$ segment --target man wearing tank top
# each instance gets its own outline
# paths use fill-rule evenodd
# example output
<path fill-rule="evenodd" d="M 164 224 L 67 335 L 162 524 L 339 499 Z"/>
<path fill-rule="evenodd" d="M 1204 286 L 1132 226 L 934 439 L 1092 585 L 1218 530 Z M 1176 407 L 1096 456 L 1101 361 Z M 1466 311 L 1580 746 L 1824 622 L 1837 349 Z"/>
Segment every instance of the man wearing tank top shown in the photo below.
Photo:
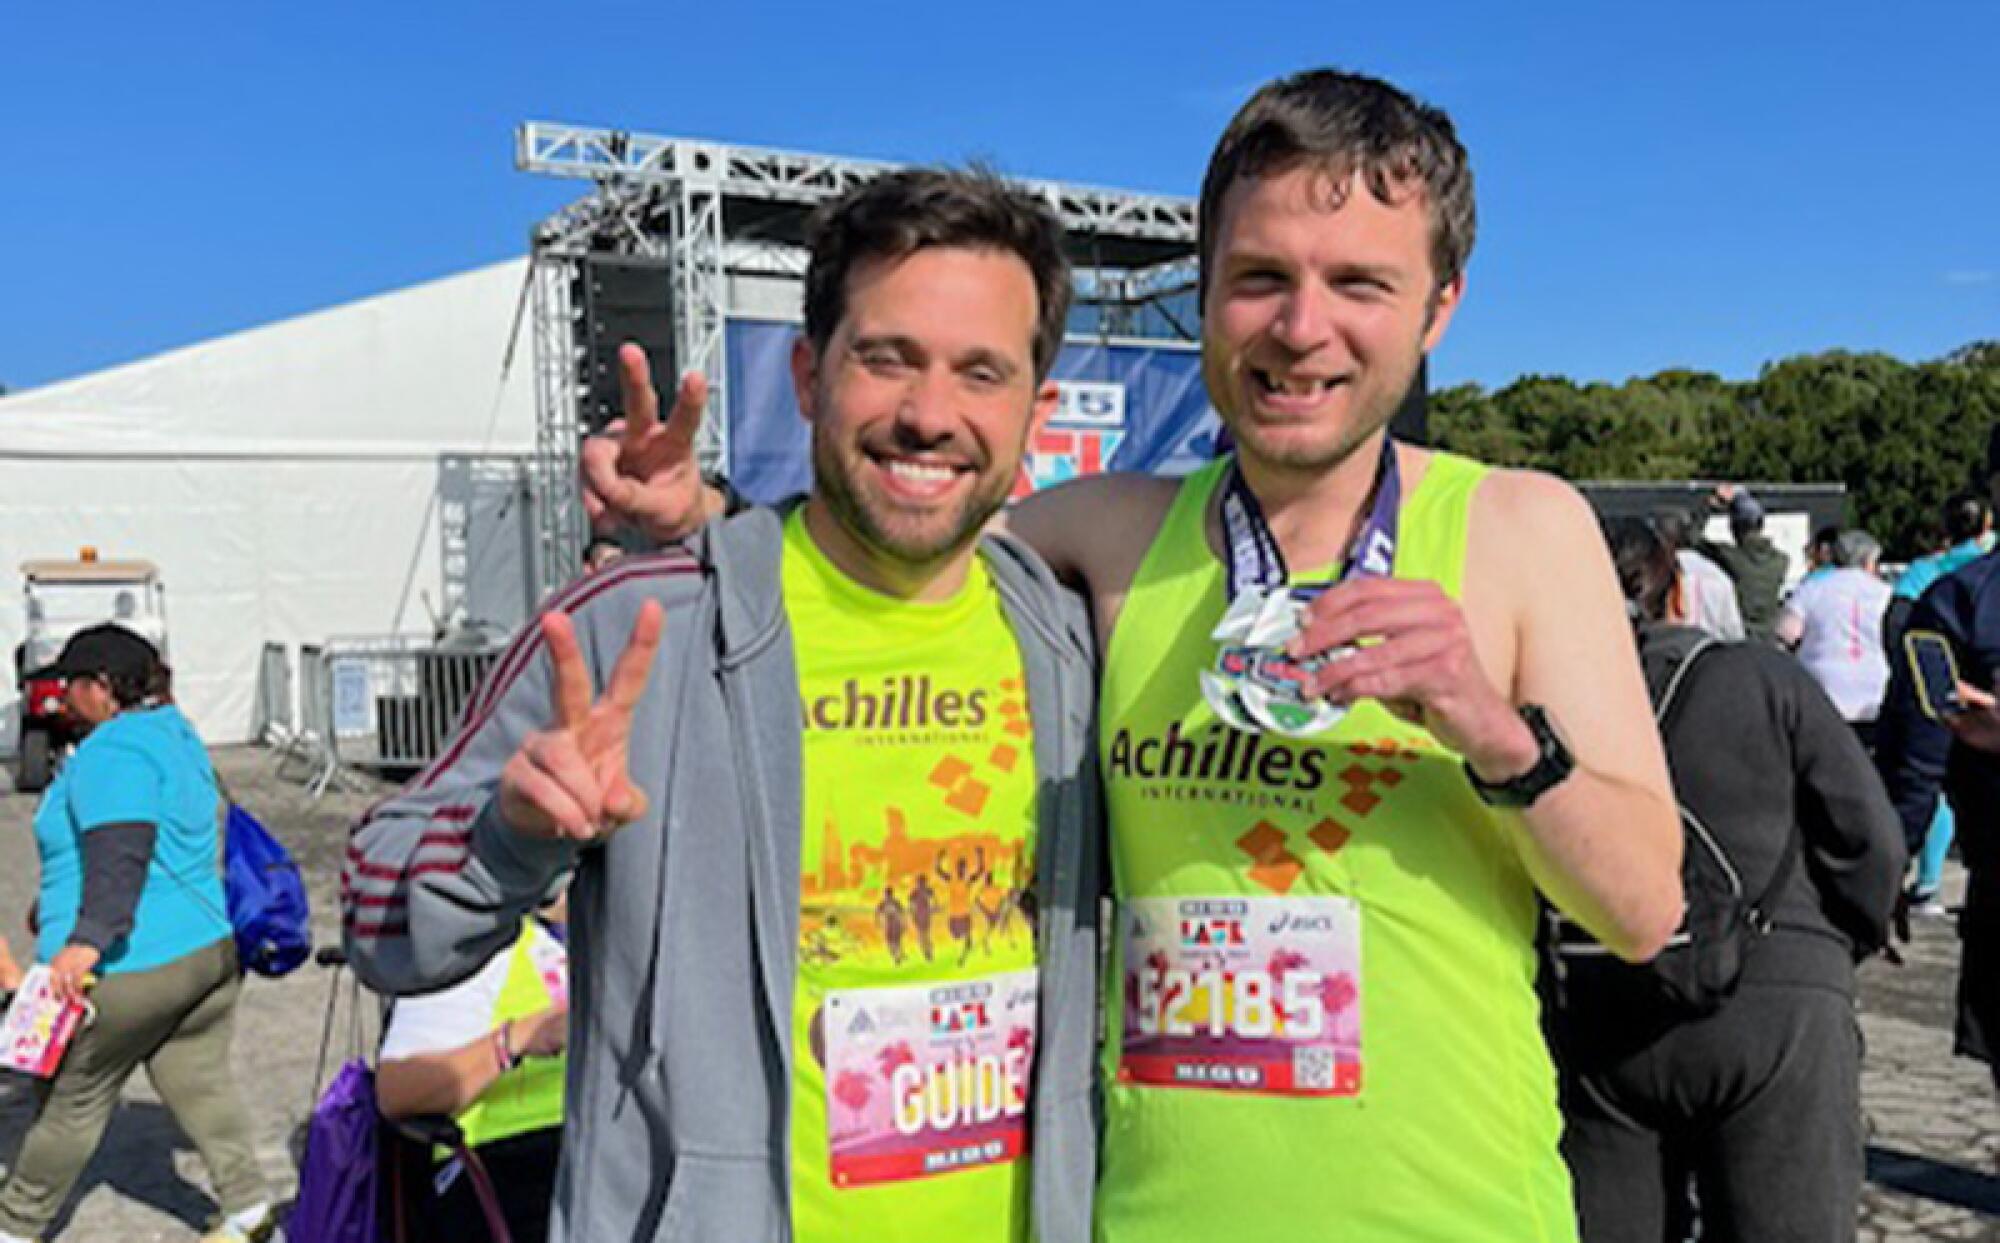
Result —
<path fill-rule="evenodd" d="M 1038 494 L 1013 509 L 1008 524 L 1090 594 L 1102 655 L 1100 755 L 1110 813 L 1117 920 L 1107 998 L 1097 1236 L 1105 1242 L 1297 1235 L 1373 1243 L 1482 1238 L 1561 1243 L 1577 1238 L 1550 1065 L 1538 1027 L 1533 946 L 1538 891 L 1627 959 L 1655 954 L 1681 919 L 1680 830 L 1620 594 L 1590 509 L 1566 483 L 1389 442 L 1384 429 L 1461 300 L 1475 223 L 1470 170 L 1448 117 L 1380 81 L 1322 70 L 1268 84 L 1237 114 L 1210 161 L 1200 205 L 1204 378 L 1237 452 L 1184 480 L 1104 475 Z M 643 520 L 686 499 L 629 495 L 618 507 Z"/>
<path fill-rule="evenodd" d="M 1103 650 L 1100 739 L 1119 909 L 1103 1070 L 1106 1098 L 1097 1217 L 1103 1243 L 1290 1233 L 1301 1226 L 1354 1243 L 1491 1238 L 1548 1243 L 1576 1238 L 1551 1071 L 1538 1026 L 1533 945 L 1538 890 L 1629 959 L 1656 953 L 1680 920 L 1679 827 L 1618 589 L 1590 509 L 1566 483 L 1387 442 L 1385 427 L 1462 299 L 1475 215 L 1470 171 L 1448 117 L 1380 81 L 1322 70 L 1268 84 L 1234 118 L 1210 162 L 1200 202 L 1204 379 L 1237 451 L 1184 480 L 1104 476 L 1034 498 L 1010 519 L 1057 571 L 1088 582 Z"/>

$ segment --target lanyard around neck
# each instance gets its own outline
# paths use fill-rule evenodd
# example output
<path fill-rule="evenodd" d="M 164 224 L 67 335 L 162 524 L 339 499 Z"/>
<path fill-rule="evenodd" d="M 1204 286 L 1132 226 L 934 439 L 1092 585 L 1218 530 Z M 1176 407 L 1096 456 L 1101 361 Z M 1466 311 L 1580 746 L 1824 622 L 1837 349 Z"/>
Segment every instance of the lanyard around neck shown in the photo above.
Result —
<path fill-rule="evenodd" d="M 1273 591 L 1284 586 L 1289 573 L 1285 558 L 1236 460 L 1232 459 L 1224 483 L 1220 514 L 1227 554 L 1227 598 L 1234 602 L 1247 590 Z M 1393 437 L 1385 436 L 1364 519 L 1352 539 L 1338 575 L 1331 582 L 1300 585 L 1292 590 L 1302 598 L 1314 597 L 1334 582 L 1391 575 L 1396 547 L 1400 504 L 1400 478 Z"/>

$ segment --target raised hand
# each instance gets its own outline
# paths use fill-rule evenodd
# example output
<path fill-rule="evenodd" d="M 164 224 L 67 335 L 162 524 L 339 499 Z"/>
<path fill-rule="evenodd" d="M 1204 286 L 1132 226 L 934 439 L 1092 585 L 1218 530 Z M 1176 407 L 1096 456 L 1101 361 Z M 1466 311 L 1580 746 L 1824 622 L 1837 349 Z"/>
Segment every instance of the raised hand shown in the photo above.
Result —
<path fill-rule="evenodd" d="M 708 394 L 706 379 L 695 371 L 682 377 L 673 407 L 664 424 L 659 418 L 657 393 L 643 349 L 629 342 L 619 348 L 623 416 L 583 442 L 581 455 L 585 508 L 595 530 L 607 534 L 628 523 L 660 543 L 684 538 L 721 510 L 721 495 L 703 486 L 693 446 Z"/>
<path fill-rule="evenodd" d="M 506 764 L 500 777 L 499 808 L 503 822 L 522 835 L 589 842 L 600 840 L 645 812 L 646 797 L 630 780 L 628 750 L 633 713 L 645 689 L 665 624 L 662 607 L 651 599 L 642 604 L 627 645 L 616 662 L 603 696 L 594 700 L 589 674 L 568 615 L 556 610 L 543 615 L 540 626 L 554 669 L 555 719 L 551 730 L 530 734 Z"/>

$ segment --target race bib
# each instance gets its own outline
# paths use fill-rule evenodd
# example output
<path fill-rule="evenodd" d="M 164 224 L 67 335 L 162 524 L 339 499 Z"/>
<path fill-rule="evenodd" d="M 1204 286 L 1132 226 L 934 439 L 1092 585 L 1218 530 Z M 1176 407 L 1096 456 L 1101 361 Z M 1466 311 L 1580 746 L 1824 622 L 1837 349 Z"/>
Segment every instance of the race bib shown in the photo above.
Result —
<path fill-rule="evenodd" d="M 824 1013 L 830 1175 L 834 1187 L 854 1187 L 912 1179 L 1013 1160 L 1027 1151 L 1027 1109 L 1036 1034 L 1037 972 L 1031 968 L 952 983 L 839 991 L 827 995 Z"/>
<path fill-rule="evenodd" d="M 1130 900 L 1124 907 L 1124 1005 L 1122 1055 L 1116 1074 L 1120 1082 L 1295 1096 L 1358 1096 L 1362 1081 L 1360 917 L 1355 902 L 1342 897 L 1260 898 L 1147 898 Z"/>

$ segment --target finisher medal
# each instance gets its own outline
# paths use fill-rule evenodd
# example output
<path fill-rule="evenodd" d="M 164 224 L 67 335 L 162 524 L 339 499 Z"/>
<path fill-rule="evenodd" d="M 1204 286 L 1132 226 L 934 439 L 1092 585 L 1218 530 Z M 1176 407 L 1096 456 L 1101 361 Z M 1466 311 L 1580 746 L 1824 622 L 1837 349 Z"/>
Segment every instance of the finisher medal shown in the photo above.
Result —
<path fill-rule="evenodd" d="M 1202 695 L 1221 719 L 1238 730 L 1307 738 L 1334 727 L 1346 714 L 1349 707 L 1306 696 L 1304 687 L 1313 674 L 1357 651 L 1352 645 L 1295 659 L 1285 653 L 1285 645 L 1298 634 L 1304 609 L 1332 583 L 1288 585 L 1285 558 L 1234 462 L 1224 483 L 1221 519 L 1230 556 L 1228 567 L 1229 605 L 1210 636 L 1220 645 L 1214 668 L 1201 672 Z M 1371 505 L 1338 580 L 1388 576 L 1392 569 L 1401 486 L 1391 439 L 1385 437 Z"/>
<path fill-rule="evenodd" d="M 1310 596 L 1298 599 L 1288 587 L 1271 592 L 1253 588 L 1237 596 L 1211 635 L 1220 645 L 1215 668 L 1202 674 L 1203 694 L 1217 714 L 1239 731 L 1252 732 L 1263 730 L 1294 737 L 1310 736 L 1330 728 L 1346 715 L 1347 707 L 1304 695 L 1305 680 L 1330 663 L 1353 653 L 1352 647 L 1299 659 L 1286 656 L 1284 646 L 1298 632 L 1301 615 Z"/>

